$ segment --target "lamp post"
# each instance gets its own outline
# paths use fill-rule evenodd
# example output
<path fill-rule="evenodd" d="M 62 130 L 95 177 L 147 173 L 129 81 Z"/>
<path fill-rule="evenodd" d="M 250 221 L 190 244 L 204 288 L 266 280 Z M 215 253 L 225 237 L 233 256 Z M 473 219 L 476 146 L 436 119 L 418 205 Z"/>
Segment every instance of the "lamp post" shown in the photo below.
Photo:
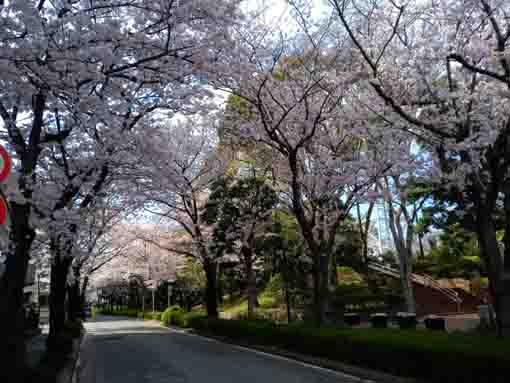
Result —
<path fill-rule="evenodd" d="M 154 314 L 155 310 L 155 287 L 153 284 L 152 289 L 152 311 Z"/>

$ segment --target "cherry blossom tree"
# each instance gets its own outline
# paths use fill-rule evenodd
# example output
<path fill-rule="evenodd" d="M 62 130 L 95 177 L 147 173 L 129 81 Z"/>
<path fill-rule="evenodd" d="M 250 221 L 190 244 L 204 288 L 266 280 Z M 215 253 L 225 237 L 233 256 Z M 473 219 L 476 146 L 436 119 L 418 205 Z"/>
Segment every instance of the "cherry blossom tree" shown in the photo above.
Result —
<path fill-rule="evenodd" d="M 435 2 L 409 1 L 372 1 L 330 0 L 329 5 L 344 33 L 348 35 L 369 76 L 363 101 L 371 111 L 384 118 L 395 129 L 407 131 L 432 147 L 437 157 L 441 172 L 439 180 L 455 191 L 458 197 L 456 203 L 458 210 L 464 214 L 464 221 L 477 233 L 483 258 L 490 274 L 490 285 L 501 334 L 507 334 L 510 327 L 510 307 L 508 301 L 510 294 L 509 262 L 504 263 L 496 237 L 496 227 L 492 216 L 498 204 L 508 200 L 509 138 L 508 128 L 510 119 L 507 102 L 510 68 L 507 55 L 510 30 L 507 14 L 510 10 L 508 2 L 483 0 L 462 2 L 454 0 Z M 510 227 L 507 215 L 506 230 Z"/>
<path fill-rule="evenodd" d="M 124 121 L 123 116 L 136 117 L 136 94 L 144 93 L 145 100 L 163 100 L 166 106 L 174 110 L 179 108 L 189 95 L 198 88 L 192 82 L 204 61 L 215 59 L 221 49 L 209 49 L 219 36 L 226 36 L 227 25 L 237 17 L 237 2 L 225 0 L 217 3 L 212 7 L 204 7 L 202 1 L 177 2 L 172 0 L 161 0 L 150 2 L 138 0 L 128 2 L 113 0 L 105 2 L 75 1 L 32 1 L 10 0 L 0 2 L 0 69 L 1 75 L 0 112 L 4 137 L 14 154 L 16 167 L 11 181 L 10 206 L 10 242 L 5 263 L 5 270 L 0 281 L 0 311 L 2 334 L 2 358 L 10 368 L 1 370 L 8 382 L 23 374 L 23 326 L 22 295 L 23 281 L 37 227 L 34 205 L 41 158 L 48 146 L 66 141 L 79 126 L 92 135 L 116 127 Z M 108 140 L 114 140 L 120 136 L 111 134 Z M 87 147 L 87 139 L 84 135 L 82 143 Z M 173 102 L 167 99 L 171 93 Z"/>
<path fill-rule="evenodd" d="M 172 250 L 199 260 L 204 268 L 207 280 L 206 301 L 208 315 L 214 317 L 218 316 L 217 303 L 217 289 L 216 284 L 219 253 L 217 248 L 210 243 L 212 229 L 205 224 L 201 216 L 201 211 L 207 199 L 211 183 L 219 176 L 223 175 L 223 164 L 216 151 L 217 137 L 217 122 L 213 117 L 197 117 L 176 121 L 168 126 L 156 126 L 149 133 L 139 137 L 138 145 L 142 154 L 142 161 L 136 176 L 136 193 L 131 189 L 127 191 L 144 204 L 147 211 L 178 223 L 187 233 L 193 242 L 191 251 L 174 248 Z"/>
<path fill-rule="evenodd" d="M 238 135 L 250 138 L 253 142 L 271 148 L 285 164 L 286 172 L 277 176 L 288 196 L 287 200 L 299 224 L 308 248 L 308 253 L 313 263 L 315 316 L 318 324 L 327 320 L 331 256 L 339 242 L 335 240 L 338 227 L 346 217 L 362 191 L 366 190 L 387 167 L 387 163 L 374 161 L 369 151 L 363 149 L 363 138 L 367 127 L 348 118 L 350 108 L 347 102 L 361 77 L 351 66 L 350 56 L 330 55 L 328 50 L 321 47 L 322 42 L 320 34 L 313 47 L 303 53 L 284 57 L 277 56 L 259 56 L 249 69 L 244 70 L 246 77 L 234 71 L 226 81 L 217 80 L 218 85 L 244 99 L 253 107 L 254 113 L 246 116 L 240 126 Z"/>

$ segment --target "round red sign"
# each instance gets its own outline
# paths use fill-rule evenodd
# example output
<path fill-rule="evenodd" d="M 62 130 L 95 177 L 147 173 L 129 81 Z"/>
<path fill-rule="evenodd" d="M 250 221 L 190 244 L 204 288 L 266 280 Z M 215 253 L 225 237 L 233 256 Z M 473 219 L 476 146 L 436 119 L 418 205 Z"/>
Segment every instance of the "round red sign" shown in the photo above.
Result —
<path fill-rule="evenodd" d="M 11 168 L 11 161 L 9 156 L 7 152 L 4 147 L 0 144 L 0 182 L 3 182 L 9 176 Z"/>
<path fill-rule="evenodd" d="M 1 225 L 5 224 L 7 220 L 8 210 L 7 204 L 3 196 L 0 196 L 0 225 Z"/>

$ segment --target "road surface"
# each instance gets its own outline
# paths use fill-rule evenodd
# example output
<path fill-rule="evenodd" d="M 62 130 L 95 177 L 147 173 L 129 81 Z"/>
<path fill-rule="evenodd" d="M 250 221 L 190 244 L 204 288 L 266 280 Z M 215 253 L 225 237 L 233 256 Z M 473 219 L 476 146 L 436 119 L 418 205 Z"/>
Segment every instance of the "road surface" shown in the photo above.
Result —
<path fill-rule="evenodd" d="M 87 331 L 82 347 L 77 375 L 79 383 L 240 383 L 353 383 L 362 381 L 347 375 L 274 356 L 219 342 L 183 332 L 166 329 L 153 322 L 145 322 L 137 319 L 98 317 L 96 320 L 85 324 Z"/>

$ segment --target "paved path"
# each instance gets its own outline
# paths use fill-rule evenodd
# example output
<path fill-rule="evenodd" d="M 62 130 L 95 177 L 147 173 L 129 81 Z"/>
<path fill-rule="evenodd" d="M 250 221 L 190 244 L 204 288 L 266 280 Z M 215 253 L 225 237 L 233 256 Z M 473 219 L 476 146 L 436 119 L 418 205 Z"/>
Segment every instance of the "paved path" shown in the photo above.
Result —
<path fill-rule="evenodd" d="M 153 323 L 132 319 L 124 319 L 104 317 L 98 317 L 96 321 L 86 323 L 87 334 L 83 343 L 78 376 L 79 383 L 234 383 L 292 383 L 353 383 L 361 381 L 343 374 L 226 344 L 182 332 L 169 330 Z"/>

